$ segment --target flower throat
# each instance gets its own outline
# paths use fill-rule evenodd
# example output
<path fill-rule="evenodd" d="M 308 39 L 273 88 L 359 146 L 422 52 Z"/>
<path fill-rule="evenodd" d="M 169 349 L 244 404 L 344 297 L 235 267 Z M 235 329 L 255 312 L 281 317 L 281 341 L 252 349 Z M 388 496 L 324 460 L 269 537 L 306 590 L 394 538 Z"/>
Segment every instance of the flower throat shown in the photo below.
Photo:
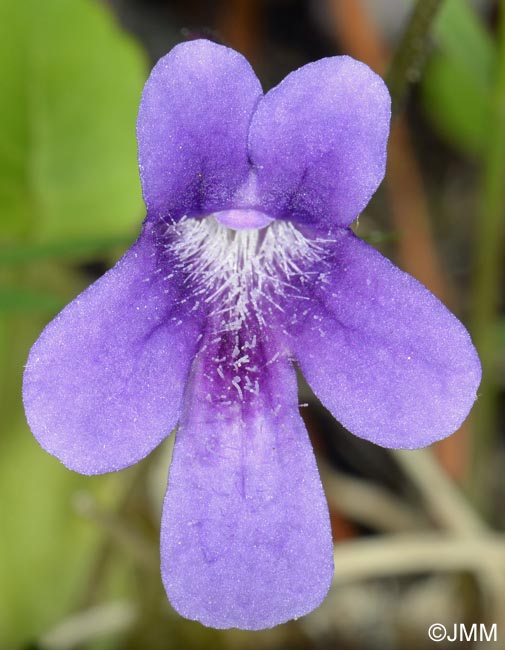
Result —
<path fill-rule="evenodd" d="M 239 331 L 247 320 L 265 327 L 276 312 L 282 312 L 283 297 L 298 295 L 298 288 L 306 275 L 311 273 L 311 266 L 323 257 L 323 249 L 320 241 L 307 239 L 291 222 L 280 220 L 271 220 L 261 227 L 243 227 L 239 229 L 227 227 L 213 215 L 201 219 L 185 218 L 169 227 L 169 246 L 175 255 L 176 263 L 184 273 L 185 282 L 197 302 L 208 306 L 217 331 Z"/>

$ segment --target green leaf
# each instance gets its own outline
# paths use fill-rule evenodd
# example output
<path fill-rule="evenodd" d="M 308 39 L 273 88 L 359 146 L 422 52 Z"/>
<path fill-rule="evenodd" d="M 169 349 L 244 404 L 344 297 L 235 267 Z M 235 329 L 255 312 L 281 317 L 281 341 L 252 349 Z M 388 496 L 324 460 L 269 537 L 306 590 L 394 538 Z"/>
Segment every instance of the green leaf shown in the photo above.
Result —
<path fill-rule="evenodd" d="M 490 34 L 483 25 L 479 16 L 467 0 L 445 0 L 435 24 L 435 35 L 443 53 L 460 66 L 465 68 L 469 76 L 480 81 L 482 88 L 490 89 L 497 66 L 497 48 Z"/>
<path fill-rule="evenodd" d="M 485 149 L 488 138 L 488 131 L 492 113 L 491 92 L 488 88 L 484 93 L 480 86 L 480 81 L 469 75 L 466 69 L 447 57 L 441 56 L 435 56 L 427 65 L 423 87 L 423 104 L 433 124 L 443 138 L 462 152 L 474 155 L 482 155 Z"/>
<path fill-rule="evenodd" d="M 497 67 L 497 54 L 496 45 L 475 11 L 466 0 L 446 0 L 442 7 L 435 26 L 435 37 L 438 48 L 427 64 L 423 82 L 423 103 L 428 114 L 441 135 L 457 148 L 467 153 L 481 155 L 485 148 L 488 137 L 488 128 L 492 111 L 492 90 Z"/>
<path fill-rule="evenodd" d="M 88 579 L 89 567 L 94 557 L 102 534 L 93 524 L 79 515 L 76 504 L 81 495 L 98 495 L 110 489 L 117 480 L 116 476 L 94 477 L 83 477 L 71 472 L 39 447 L 26 427 L 18 421 L 11 421 L 0 442 L 0 488 L 2 495 L 1 510 L 2 534 L 0 538 L 0 648 L 18 647 L 19 643 L 31 641 L 75 610 Z"/>
<path fill-rule="evenodd" d="M 143 55 L 133 40 L 121 31 L 107 11 L 94 0 L 22 0 L 0 0 L 0 178 L 1 232 L 6 240 L 19 239 L 40 242 L 94 236 L 108 237 L 133 232 L 143 213 L 136 159 L 135 120 L 145 72 Z"/>
<path fill-rule="evenodd" d="M 112 238 L 104 238 L 69 240 L 60 240 L 56 242 L 42 243 L 18 243 L 7 246 L 0 246 L 0 266 L 14 266 L 42 260 L 60 260 L 69 259 L 73 261 L 101 256 L 106 256 L 116 248 L 125 249 L 132 245 L 134 239 L 130 236 L 119 236 Z"/>
<path fill-rule="evenodd" d="M 0 287 L 0 313 L 7 311 L 20 311 L 24 312 L 37 311 L 47 311 L 52 312 L 64 307 L 65 301 L 56 295 L 51 294 L 18 287 Z"/>
<path fill-rule="evenodd" d="M 68 470 L 62 464 L 39 447 L 29 430 L 23 415 L 21 395 L 22 372 L 29 349 L 46 318 L 35 312 L 30 319 L 20 312 L 0 316 L 0 394 L 2 398 L 2 414 L 0 424 L 0 648 L 17 648 L 35 639 L 80 607 L 88 589 L 99 545 L 103 543 L 104 531 L 86 517 L 78 507 L 82 500 L 88 498 L 106 511 L 115 511 L 125 492 L 125 484 L 130 485 L 129 470 L 98 477 L 84 477 Z"/>

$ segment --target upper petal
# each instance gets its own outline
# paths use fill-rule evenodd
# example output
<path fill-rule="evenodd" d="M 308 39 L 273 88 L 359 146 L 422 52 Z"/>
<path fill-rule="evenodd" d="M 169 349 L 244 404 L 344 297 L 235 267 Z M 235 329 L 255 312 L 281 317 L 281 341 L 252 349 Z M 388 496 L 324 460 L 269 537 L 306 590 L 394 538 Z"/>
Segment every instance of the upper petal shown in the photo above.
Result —
<path fill-rule="evenodd" d="M 233 50 L 205 40 L 196 40 L 177 45 L 154 66 L 144 89 L 140 106 L 137 127 L 140 172 L 144 197 L 149 213 L 153 218 L 176 219 L 185 214 L 207 214 L 216 209 L 227 209 L 234 192 L 246 179 L 249 169 L 247 154 L 247 134 L 252 112 L 262 92 L 260 84 L 246 59 Z"/>
<path fill-rule="evenodd" d="M 177 611 L 186 617 L 216 628 L 263 629 L 307 613 L 321 603 L 328 590 L 333 572 L 331 535 L 327 508 L 310 443 L 299 413 L 295 373 L 286 360 L 267 357 L 259 331 L 229 350 L 232 354 L 228 365 L 225 358 L 226 344 L 210 341 L 192 370 L 180 425 L 177 433 L 164 508 L 161 537 L 162 573 L 168 597 Z M 233 349 L 241 351 L 233 357 Z"/>
<path fill-rule="evenodd" d="M 320 273 L 307 292 L 311 299 L 304 312 L 295 314 L 291 325 L 292 349 L 303 373 L 316 394 L 337 419 L 353 433 L 383 446 L 395 448 L 414 448 L 427 445 L 454 432 L 466 417 L 475 399 L 481 375 L 479 359 L 466 329 L 427 289 L 347 230 L 333 245 L 329 259 L 321 263 Z"/>
<path fill-rule="evenodd" d="M 45 329 L 32 348 L 25 370 L 23 392 L 26 415 L 32 432 L 42 446 L 70 468 L 85 474 L 94 474 L 120 469 L 142 459 L 173 429 L 178 419 L 182 395 L 198 332 L 197 324 L 179 312 L 179 294 L 175 283 L 170 284 L 162 272 L 157 273 L 159 260 L 149 233 L 145 231 L 139 240 L 113 268 L 66 307 Z"/>
<path fill-rule="evenodd" d="M 390 97 L 383 80 L 365 65 L 346 56 L 323 59 L 305 66 L 289 75 L 275 88 L 266 94 L 259 104 L 251 124 L 249 144 L 251 160 L 257 169 L 257 190 L 262 202 L 262 210 L 274 216 L 285 216 L 306 222 L 320 222 L 345 226 L 354 220 L 364 208 L 384 176 L 390 116 Z"/>

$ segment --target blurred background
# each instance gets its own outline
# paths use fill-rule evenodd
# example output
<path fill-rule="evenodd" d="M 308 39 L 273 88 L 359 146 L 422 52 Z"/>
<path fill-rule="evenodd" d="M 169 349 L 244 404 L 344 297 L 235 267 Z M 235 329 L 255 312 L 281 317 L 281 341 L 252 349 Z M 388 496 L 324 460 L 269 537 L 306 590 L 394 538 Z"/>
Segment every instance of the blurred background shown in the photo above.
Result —
<path fill-rule="evenodd" d="M 505 645 L 505 479 L 504 414 L 505 325 L 502 293 L 505 202 L 505 2 L 498 0 L 257 0 L 0 0 L 0 649 L 5 650 L 156 650 L 222 648 L 384 650 L 432 648 L 427 632 L 431 623 L 498 624 L 498 637 Z M 293 69 L 321 57 L 345 53 L 364 61 L 387 78 L 395 103 L 387 177 L 356 226 L 357 233 L 423 282 L 463 320 L 472 333 L 484 365 L 484 379 L 474 413 L 457 434 L 425 451 L 390 452 L 355 438 L 332 420 L 302 383 L 300 401 L 309 404 L 302 409 L 316 451 L 330 507 L 335 546 L 335 581 L 329 596 L 316 613 L 265 632 L 215 631 L 181 619 L 167 604 L 159 574 L 159 521 L 170 453 L 170 440 L 135 468 L 100 477 L 80 477 L 40 449 L 25 424 L 20 396 L 22 371 L 30 347 L 46 323 L 72 298 L 112 265 L 137 236 L 144 214 L 136 161 L 135 120 L 142 86 L 153 63 L 179 41 L 202 35 L 233 47 L 248 56 L 267 91 Z M 464 647 L 490 647 L 474 639 L 463 643 Z M 460 647 L 456 642 L 441 642 L 438 647 Z"/>

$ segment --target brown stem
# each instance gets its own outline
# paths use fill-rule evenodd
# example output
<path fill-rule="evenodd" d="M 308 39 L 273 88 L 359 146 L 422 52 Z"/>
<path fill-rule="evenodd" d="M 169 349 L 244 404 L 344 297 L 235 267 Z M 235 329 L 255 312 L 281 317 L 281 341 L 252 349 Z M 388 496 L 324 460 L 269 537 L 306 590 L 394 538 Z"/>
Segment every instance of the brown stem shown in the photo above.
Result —
<path fill-rule="evenodd" d="M 412 147 L 407 121 L 403 115 L 398 115 L 392 122 L 389 150 L 388 166 L 385 184 L 390 201 L 392 224 L 396 235 L 398 263 L 401 267 L 419 280 L 441 299 L 450 305 L 452 301 L 452 292 L 442 267 L 434 241 L 421 172 Z M 389 50 L 361 0 L 327 0 L 339 42 L 353 56 L 365 62 L 380 74 L 384 74 L 391 57 Z M 430 5 L 432 14 L 414 13 L 407 29 L 409 35 L 403 39 L 399 54 L 395 55 L 391 69 L 394 81 L 400 77 L 400 70 L 410 70 L 412 65 L 419 65 L 419 48 L 408 49 L 404 42 L 412 38 L 413 33 L 423 40 L 433 17 L 436 3 L 423 0 L 415 7 L 419 13 L 421 4 Z M 468 424 L 464 423 L 457 434 L 435 444 L 437 458 L 451 476 L 460 479 L 465 475 L 468 463 Z M 396 102 L 404 95 L 407 86 L 395 81 Z"/>

